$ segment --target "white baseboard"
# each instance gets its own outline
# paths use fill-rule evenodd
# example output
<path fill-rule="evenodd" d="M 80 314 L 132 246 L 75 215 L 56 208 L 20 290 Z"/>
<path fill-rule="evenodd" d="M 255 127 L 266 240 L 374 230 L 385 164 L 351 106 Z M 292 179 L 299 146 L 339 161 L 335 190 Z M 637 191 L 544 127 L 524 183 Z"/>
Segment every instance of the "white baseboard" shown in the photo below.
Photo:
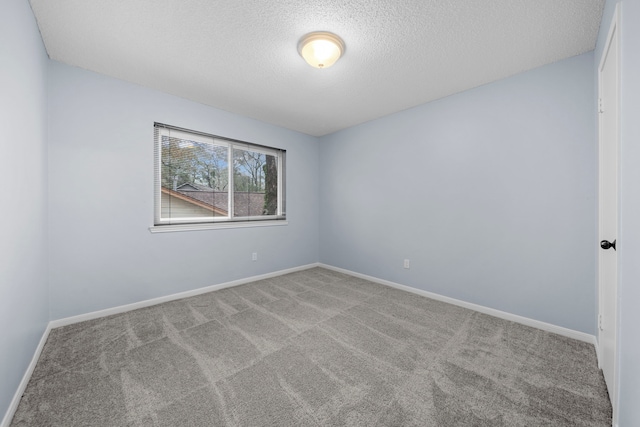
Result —
<path fill-rule="evenodd" d="M 186 298 L 209 292 L 278 276 L 315 267 L 322 267 L 367 280 L 406 291 L 440 301 L 469 309 L 500 318 L 592 344 L 597 350 L 597 341 L 596 336 L 582 332 L 506 312 L 415 288 L 386 280 L 321 263 L 314 263 L 306 265 L 264 274 L 245 278 L 192 290 L 115 307 L 65 318 L 54 320 L 49 323 L 49 329 L 55 328 L 107 316 L 126 312 L 178 299 Z"/>
<path fill-rule="evenodd" d="M 51 330 L 51 323 L 49 323 L 46 328 L 35 351 L 30 363 L 17 389 L 0 425 L 0 427 L 9 427 L 11 422 L 20 402 L 22 396 L 30 380 L 32 374 L 35 368 L 48 337 Z"/>
<path fill-rule="evenodd" d="M 290 273 L 304 270 L 320 266 L 319 262 L 245 278 L 197 289 L 178 293 L 111 308 L 55 320 L 49 322 L 28 367 L 4 417 L 0 423 L 0 427 L 8 427 L 16 411 L 23 393 L 24 393 L 51 330 L 59 327 L 107 316 L 126 312 L 137 309 L 159 304 L 165 302 L 197 295 L 225 288 L 236 286 L 247 283 L 274 277 Z"/>
<path fill-rule="evenodd" d="M 225 288 L 236 286 L 255 281 L 274 277 L 315 267 L 321 267 L 395 288 L 490 315 L 550 332 L 592 344 L 596 347 L 596 336 L 524 317 L 430 292 L 367 275 L 321 263 L 313 263 L 306 265 L 292 268 L 236 280 L 206 287 L 142 301 L 125 305 L 60 319 L 50 321 L 46 328 L 20 384 L 2 421 L 0 427 L 8 427 L 13 417 L 37 363 L 51 330 L 55 328 L 146 307 L 178 299 L 185 298 Z"/>
<path fill-rule="evenodd" d="M 593 335 L 532 319 L 476 304 L 452 298 L 393 282 L 325 264 L 320 263 L 319 266 L 325 268 L 384 285 L 399 289 L 440 301 L 469 309 L 493 316 L 567 337 L 592 344 L 597 348 L 595 335 Z"/>
<path fill-rule="evenodd" d="M 51 329 L 111 315 L 118 314 L 178 299 L 186 298 L 221 289 L 240 285 L 252 282 L 308 269 L 319 266 L 319 262 L 306 265 L 245 278 L 192 290 L 155 298 L 138 302 L 115 307 L 51 321 L 50 324 Z"/>

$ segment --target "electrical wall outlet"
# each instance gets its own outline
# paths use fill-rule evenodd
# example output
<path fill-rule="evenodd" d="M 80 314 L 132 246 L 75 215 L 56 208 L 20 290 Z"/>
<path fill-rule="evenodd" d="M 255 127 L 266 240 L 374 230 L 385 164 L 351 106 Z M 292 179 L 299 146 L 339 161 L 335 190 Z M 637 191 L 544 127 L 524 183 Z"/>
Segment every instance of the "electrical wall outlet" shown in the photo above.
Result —
<path fill-rule="evenodd" d="M 257 252 L 253 252 L 252 255 L 252 261 L 257 261 L 258 257 L 258 256 Z"/>
<path fill-rule="evenodd" d="M 410 260 L 408 259 L 404 259 L 404 261 L 403 265 L 404 269 L 409 269 L 410 267 Z"/>

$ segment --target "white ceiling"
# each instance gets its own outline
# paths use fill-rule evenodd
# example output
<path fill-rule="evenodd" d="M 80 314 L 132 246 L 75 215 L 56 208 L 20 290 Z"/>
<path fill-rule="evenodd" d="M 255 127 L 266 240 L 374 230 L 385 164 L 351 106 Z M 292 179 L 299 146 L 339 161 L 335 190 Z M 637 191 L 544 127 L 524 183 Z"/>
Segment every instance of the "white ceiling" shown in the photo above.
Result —
<path fill-rule="evenodd" d="M 318 136 L 326 134 L 543 65 L 592 50 L 595 46 L 604 0 L 199 0 L 30 0 L 49 55 L 52 59 L 142 85 L 266 122 Z M 306 64 L 297 52 L 297 41 L 307 32 L 332 31 L 342 37 L 346 45 L 346 54 L 330 69 L 315 69 Z"/>

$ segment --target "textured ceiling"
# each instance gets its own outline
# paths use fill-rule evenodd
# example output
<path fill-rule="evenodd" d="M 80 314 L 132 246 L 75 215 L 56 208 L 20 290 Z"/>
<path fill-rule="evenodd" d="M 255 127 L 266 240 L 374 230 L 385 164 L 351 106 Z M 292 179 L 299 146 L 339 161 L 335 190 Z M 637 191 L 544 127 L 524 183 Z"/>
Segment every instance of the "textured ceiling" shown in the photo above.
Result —
<path fill-rule="evenodd" d="M 222 109 L 313 135 L 319 136 L 591 50 L 595 47 L 604 0 L 183 0 L 30 0 L 49 55 L 52 59 L 159 90 Z M 297 53 L 297 41 L 306 33 L 320 30 L 334 32 L 342 37 L 346 45 L 345 56 L 329 69 L 313 69 Z"/>

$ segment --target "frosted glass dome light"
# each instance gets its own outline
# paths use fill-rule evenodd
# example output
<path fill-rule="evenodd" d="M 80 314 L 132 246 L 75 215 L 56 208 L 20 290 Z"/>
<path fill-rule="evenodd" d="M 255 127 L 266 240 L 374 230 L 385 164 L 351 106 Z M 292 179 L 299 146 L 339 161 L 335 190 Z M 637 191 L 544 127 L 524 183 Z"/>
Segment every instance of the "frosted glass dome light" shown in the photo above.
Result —
<path fill-rule="evenodd" d="M 344 52 L 345 48 L 344 43 L 337 35 L 327 32 L 313 32 L 304 36 L 300 41 L 298 45 L 298 51 L 308 64 L 316 68 L 327 68 L 333 65 L 341 56 Z"/>

